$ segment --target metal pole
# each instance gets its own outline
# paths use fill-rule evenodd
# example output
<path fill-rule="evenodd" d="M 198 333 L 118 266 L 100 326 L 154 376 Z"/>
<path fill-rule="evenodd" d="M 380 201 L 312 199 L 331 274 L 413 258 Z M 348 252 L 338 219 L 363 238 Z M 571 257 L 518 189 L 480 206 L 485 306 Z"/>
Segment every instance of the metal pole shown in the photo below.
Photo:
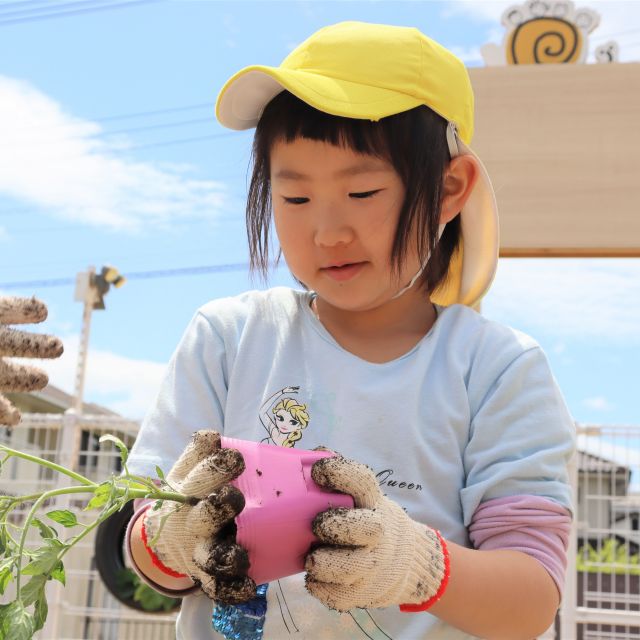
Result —
<path fill-rule="evenodd" d="M 578 534 L 578 520 L 580 515 L 578 511 L 578 484 L 579 480 L 577 460 L 577 455 L 574 455 L 569 465 L 569 476 L 574 495 L 574 510 L 572 524 L 567 553 L 568 559 L 565 587 L 560 612 L 560 640 L 574 640 L 577 636 L 577 619 L 576 612 L 578 604 L 577 548 Z"/>
<path fill-rule="evenodd" d="M 78 274 L 78 284 L 76 291 L 76 300 L 83 301 L 83 314 L 81 332 L 78 349 L 73 407 L 64 413 L 62 430 L 58 435 L 57 462 L 74 471 L 77 465 L 80 446 L 81 432 L 80 418 L 82 414 L 83 396 L 90 330 L 91 317 L 95 298 L 95 291 L 91 284 L 95 271 L 95 267 L 89 267 L 88 272 Z M 49 613 L 47 621 L 42 631 L 42 640 L 58 640 L 61 629 L 64 605 L 64 593 L 63 586 L 56 581 L 52 581 L 47 586 L 47 594 L 49 602 Z M 70 500 L 68 494 L 57 497 L 56 508 L 61 509 L 70 509 Z M 62 487 L 65 482 L 64 476 L 59 476 L 56 489 Z"/>
<path fill-rule="evenodd" d="M 89 267 L 88 272 L 88 279 L 87 286 L 84 292 L 83 309 L 83 316 L 80 340 L 79 340 L 75 385 L 74 408 L 77 415 L 82 415 L 84 383 L 85 379 L 86 367 L 90 330 L 91 316 L 95 299 L 95 293 L 94 289 L 91 285 L 91 280 L 95 273 L 95 267 Z"/>

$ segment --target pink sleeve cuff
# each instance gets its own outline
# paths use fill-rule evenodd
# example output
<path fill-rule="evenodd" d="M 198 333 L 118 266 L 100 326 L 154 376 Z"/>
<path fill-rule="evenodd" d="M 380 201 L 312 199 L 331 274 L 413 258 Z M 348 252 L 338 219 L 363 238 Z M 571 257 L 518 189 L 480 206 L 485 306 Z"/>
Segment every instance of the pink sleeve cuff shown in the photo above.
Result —
<path fill-rule="evenodd" d="M 542 564 L 551 576 L 562 596 L 567 562 L 567 550 L 571 526 L 571 514 L 567 509 L 549 499 L 538 496 L 522 495 L 492 499 L 482 503 L 474 513 L 469 529 L 470 540 L 476 549 L 485 550 L 507 549 L 520 551 L 532 556 Z"/>
<path fill-rule="evenodd" d="M 146 576 L 138 567 L 133 558 L 131 551 L 131 535 L 134 524 L 144 513 L 154 500 L 148 499 L 136 499 L 134 502 L 134 514 L 128 524 L 125 536 L 126 543 L 125 546 L 128 560 L 135 573 L 146 584 L 156 591 L 164 595 L 175 598 L 180 598 L 193 593 L 199 590 L 199 586 L 195 585 L 189 589 L 183 590 L 171 590 L 156 583 Z"/>

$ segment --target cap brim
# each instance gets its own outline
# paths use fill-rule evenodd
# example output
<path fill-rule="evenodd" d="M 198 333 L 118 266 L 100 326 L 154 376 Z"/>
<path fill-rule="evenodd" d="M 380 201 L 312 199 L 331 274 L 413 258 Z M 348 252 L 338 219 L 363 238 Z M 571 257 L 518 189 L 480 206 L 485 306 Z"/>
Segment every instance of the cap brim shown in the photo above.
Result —
<path fill-rule="evenodd" d="M 243 69 L 230 78 L 220 91 L 216 103 L 216 117 L 223 126 L 237 130 L 243 130 L 256 126 L 264 108 L 273 97 L 285 89 L 316 109 L 337 116 L 375 120 L 411 109 L 423 103 L 416 98 L 398 92 L 319 75 L 304 71 L 255 65 Z"/>
<path fill-rule="evenodd" d="M 459 140 L 460 155 L 472 155 L 478 163 L 480 171 L 478 180 L 461 213 L 461 238 L 460 245 L 450 265 L 446 281 L 432 293 L 431 298 L 435 303 L 445 306 L 458 303 L 473 307 L 477 305 L 490 287 L 496 272 L 499 253 L 499 233 L 498 210 L 494 190 L 485 167 L 477 155 Z"/>

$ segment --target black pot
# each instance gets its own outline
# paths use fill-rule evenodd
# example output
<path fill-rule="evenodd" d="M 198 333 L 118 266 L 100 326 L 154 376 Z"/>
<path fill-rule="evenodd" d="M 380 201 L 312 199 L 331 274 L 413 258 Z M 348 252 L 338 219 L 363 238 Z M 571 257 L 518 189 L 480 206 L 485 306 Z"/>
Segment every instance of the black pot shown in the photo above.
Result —
<path fill-rule="evenodd" d="M 165 612 L 165 608 L 161 606 L 154 610 L 144 608 L 140 602 L 134 599 L 135 584 L 136 574 L 126 565 L 125 540 L 126 528 L 133 514 L 133 502 L 129 501 L 120 511 L 113 514 L 98 526 L 94 546 L 94 557 L 97 570 L 103 582 L 111 594 L 118 600 L 125 605 L 136 610 L 150 613 Z M 172 610 L 179 608 L 181 600 L 176 598 Z"/>

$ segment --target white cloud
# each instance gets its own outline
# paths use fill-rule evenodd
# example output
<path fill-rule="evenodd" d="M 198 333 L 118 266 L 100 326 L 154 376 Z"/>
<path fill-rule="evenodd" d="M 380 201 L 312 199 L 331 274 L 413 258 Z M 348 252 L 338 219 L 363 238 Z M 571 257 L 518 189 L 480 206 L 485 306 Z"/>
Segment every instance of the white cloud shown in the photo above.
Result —
<path fill-rule="evenodd" d="M 453 46 L 448 49 L 467 65 L 477 65 L 483 63 L 483 59 L 479 47 L 465 47 Z"/>
<path fill-rule="evenodd" d="M 189 179 L 184 166 L 158 165 L 128 159 L 115 151 L 127 147 L 127 141 L 121 138 L 117 144 L 94 137 L 102 131 L 98 124 L 71 116 L 55 101 L 26 82 L 0 75 L 0 193 L 42 207 L 44 211 L 61 218 L 91 225 L 119 229 L 136 230 L 147 224 L 165 225 L 187 217 L 210 217 L 220 210 L 225 201 L 224 188 L 219 182 Z"/>
<path fill-rule="evenodd" d="M 552 346 L 552 351 L 556 354 L 560 355 L 566 353 L 567 349 L 567 344 L 563 342 L 559 342 Z"/>
<path fill-rule="evenodd" d="M 166 363 L 132 359 L 108 351 L 90 348 L 88 353 L 84 394 L 84 401 L 100 404 L 129 418 L 136 419 L 142 418 L 158 393 L 161 380 L 166 369 Z M 50 383 L 70 394 L 74 394 L 79 339 L 77 335 L 61 336 L 65 349 L 64 353 L 58 360 L 44 361 L 29 361 L 29 363 L 45 370 L 49 374 Z"/>
<path fill-rule="evenodd" d="M 496 279 L 483 304 L 483 314 L 514 326 L 533 327 L 559 339 L 605 339 L 610 343 L 626 344 L 630 347 L 640 345 L 640 260 L 626 259 L 501 259 Z"/>
<path fill-rule="evenodd" d="M 7 242 L 10 238 L 9 234 L 8 233 L 4 227 L 0 226 L 0 243 L 3 242 Z"/>
<path fill-rule="evenodd" d="M 596 397 L 585 398 L 583 401 L 583 405 L 588 408 L 597 411 L 610 411 L 614 408 L 607 399 L 603 396 L 594 396 Z"/>

